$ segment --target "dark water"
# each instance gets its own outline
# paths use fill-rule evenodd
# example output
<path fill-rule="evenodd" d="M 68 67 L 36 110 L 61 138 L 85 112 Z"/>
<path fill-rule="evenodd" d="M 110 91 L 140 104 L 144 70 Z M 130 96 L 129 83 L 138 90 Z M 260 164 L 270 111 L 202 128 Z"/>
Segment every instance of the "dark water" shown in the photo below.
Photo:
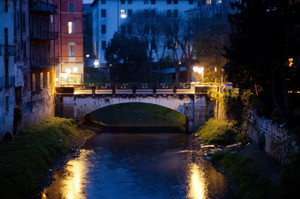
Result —
<path fill-rule="evenodd" d="M 121 127 L 118 133 L 106 132 L 97 135 L 90 139 L 80 151 L 79 156 L 71 160 L 60 170 L 55 173 L 54 177 L 56 180 L 47 188 L 45 188 L 42 194 L 42 198 L 55 198 L 77 199 L 81 198 L 126 199 L 151 199 L 177 199 L 188 198 L 192 199 L 209 198 L 226 198 L 231 199 L 235 197 L 222 175 L 213 168 L 210 163 L 203 159 L 198 151 L 194 151 L 191 145 L 191 135 L 180 133 L 173 133 L 172 129 L 163 133 L 154 131 L 145 133 L 142 131 L 139 133 L 122 132 Z"/>

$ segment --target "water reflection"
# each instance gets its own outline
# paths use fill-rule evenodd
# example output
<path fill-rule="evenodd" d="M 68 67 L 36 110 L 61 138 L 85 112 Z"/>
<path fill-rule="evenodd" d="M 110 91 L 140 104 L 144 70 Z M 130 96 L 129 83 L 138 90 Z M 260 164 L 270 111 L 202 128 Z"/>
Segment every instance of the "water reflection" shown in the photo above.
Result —
<path fill-rule="evenodd" d="M 199 167 L 199 166 L 193 163 L 190 166 L 189 177 L 188 196 L 189 199 L 202 199 L 207 198 L 206 195 L 206 186 L 207 186 L 205 177 L 205 173 Z"/>
<path fill-rule="evenodd" d="M 42 192 L 42 198 L 52 199 L 58 199 L 62 198 L 71 199 L 89 198 L 120 199 L 198 199 L 202 198 L 211 199 L 231 199 L 235 198 L 223 176 L 212 167 L 210 163 L 204 160 L 199 154 L 192 150 L 189 150 L 189 139 L 190 135 L 184 134 L 145 134 L 111 133 L 101 133 L 88 140 L 78 157 L 71 160 L 66 164 L 64 168 L 56 172 L 54 176 L 56 180 L 47 188 Z"/>
<path fill-rule="evenodd" d="M 45 188 L 42 193 L 42 199 L 62 198 L 71 199 L 77 199 L 86 198 L 86 193 L 85 193 L 87 181 L 87 175 L 88 169 L 91 165 L 88 160 L 88 157 L 92 155 L 94 151 L 90 150 L 82 149 L 79 157 L 71 160 L 66 164 L 64 168 L 56 172 L 53 177 L 57 180 L 53 182 L 49 188 Z"/>

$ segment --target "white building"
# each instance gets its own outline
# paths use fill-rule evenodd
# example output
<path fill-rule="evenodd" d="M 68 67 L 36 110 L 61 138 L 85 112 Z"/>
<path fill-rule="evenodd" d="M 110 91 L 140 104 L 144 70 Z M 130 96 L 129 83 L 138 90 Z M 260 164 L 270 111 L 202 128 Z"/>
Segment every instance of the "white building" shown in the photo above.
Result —
<path fill-rule="evenodd" d="M 169 14 L 173 16 L 179 16 L 184 15 L 184 11 L 197 7 L 198 4 L 196 0 L 95 0 L 92 4 L 93 9 L 92 13 L 93 23 L 93 50 L 94 54 L 99 61 L 101 66 L 105 66 L 107 62 L 104 57 L 105 55 L 105 50 L 106 46 L 111 39 L 122 23 L 126 21 L 126 18 L 131 16 L 135 12 L 139 10 L 149 10 L 149 13 L 153 11 L 163 13 Z M 211 1 L 207 0 L 208 4 Z"/>
<path fill-rule="evenodd" d="M 1 8 L 0 15 L 0 141 L 13 138 L 14 105 L 15 107 L 15 90 L 14 67 L 14 25 L 13 4 L 13 0 L 0 0 L 0 7 Z"/>

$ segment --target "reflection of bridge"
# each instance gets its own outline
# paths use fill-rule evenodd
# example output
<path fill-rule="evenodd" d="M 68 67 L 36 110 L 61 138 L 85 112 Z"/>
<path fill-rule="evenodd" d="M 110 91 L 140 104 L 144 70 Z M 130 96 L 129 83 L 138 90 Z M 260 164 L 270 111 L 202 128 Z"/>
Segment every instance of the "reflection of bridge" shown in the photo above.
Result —
<path fill-rule="evenodd" d="M 161 84 L 157 85 L 143 84 L 127 84 L 122 84 L 117 85 L 105 84 L 89 84 L 71 87 L 56 87 L 57 94 L 56 101 L 56 115 L 66 117 L 74 118 L 78 120 L 85 115 L 96 110 L 110 105 L 135 102 L 156 104 L 162 106 L 172 109 L 186 115 L 188 124 L 188 130 L 193 131 L 201 125 L 208 119 L 213 116 L 213 104 L 206 95 L 208 91 L 214 91 L 218 90 L 218 84 Z"/>

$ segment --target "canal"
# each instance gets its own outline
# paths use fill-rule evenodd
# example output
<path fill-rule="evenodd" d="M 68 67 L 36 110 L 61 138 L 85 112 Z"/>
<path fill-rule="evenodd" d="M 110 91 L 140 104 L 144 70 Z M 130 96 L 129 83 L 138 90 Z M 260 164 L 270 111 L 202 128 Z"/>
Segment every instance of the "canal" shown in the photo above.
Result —
<path fill-rule="evenodd" d="M 53 177 L 55 180 L 42 193 L 42 198 L 51 198 L 55 199 L 59 198 L 74 199 L 86 198 L 121 199 L 142 199 L 146 198 L 165 199 L 181 199 L 185 198 L 196 199 L 201 198 L 230 199 L 235 198 L 234 194 L 225 180 L 221 173 L 217 172 L 212 165 L 201 157 L 201 151 L 194 150 L 192 145 L 192 135 L 187 134 L 180 132 L 178 128 L 174 128 L 174 123 L 169 120 L 155 117 L 149 114 L 139 113 L 131 111 L 121 110 L 108 110 L 108 118 L 102 111 L 94 113 L 94 118 L 101 121 L 111 124 L 113 127 L 108 131 L 96 135 L 87 141 L 77 156 L 67 162 L 60 170 L 56 171 Z M 169 124 L 171 128 L 166 128 Z M 132 126 L 137 126 L 137 128 L 132 128 Z M 124 122 L 118 121 L 119 118 Z M 124 124 L 125 128 L 120 125 Z"/>

